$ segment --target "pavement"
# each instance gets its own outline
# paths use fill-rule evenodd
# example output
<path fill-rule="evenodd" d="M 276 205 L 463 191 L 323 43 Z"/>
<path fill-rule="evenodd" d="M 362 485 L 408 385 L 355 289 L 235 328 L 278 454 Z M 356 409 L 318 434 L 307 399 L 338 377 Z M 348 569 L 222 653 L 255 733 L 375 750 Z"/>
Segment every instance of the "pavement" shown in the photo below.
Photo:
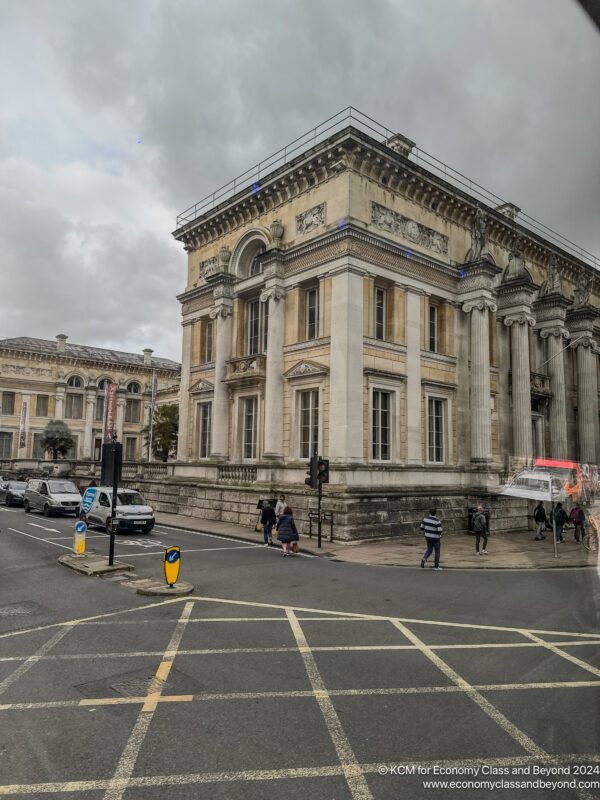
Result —
<path fill-rule="evenodd" d="M 527 534 L 517 533 L 491 534 L 488 541 L 488 555 L 477 555 L 475 549 L 475 537 L 470 535 L 450 535 L 442 537 L 440 565 L 444 568 L 463 569 L 546 569 L 571 567 L 599 566 L 598 553 L 591 553 L 574 541 L 572 528 L 565 528 L 563 543 L 557 543 L 557 558 L 554 554 L 554 545 L 551 531 L 543 541 L 535 540 L 533 531 Z M 418 566 L 425 550 L 424 537 L 418 534 L 414 536 L 375 542 L 331 542 L 323 535 L 321 550 L 317 545 L 316 535 L 311 538 L 305 535 L 300 536 L 300 552 L 339 561 L 368 565 L 413 567 Z M 194 517 L 157 512 L 157 523 L 171 527 L 197 531 L 259 544 L 263 539 L 263 534 L 240 525 Z M 434 560 L 432 555 L 427 566 L 432 566 Z"/>

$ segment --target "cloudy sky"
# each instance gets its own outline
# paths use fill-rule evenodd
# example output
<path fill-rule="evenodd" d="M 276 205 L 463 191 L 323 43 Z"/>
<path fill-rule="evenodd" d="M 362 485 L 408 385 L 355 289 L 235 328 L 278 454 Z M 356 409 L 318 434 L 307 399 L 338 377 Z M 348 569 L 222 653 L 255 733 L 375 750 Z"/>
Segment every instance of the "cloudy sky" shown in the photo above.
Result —
<path fill-rule="evenodd" d="M 600 108 L 597 89 L 600 70 L 600 34 L 573 0 L 213 0 L 0 0 L 0 73 L 4 76 L 0 117 L 0 337 L 68 335 L 71 342 L 138 351 L 149 345 L 157 355 L 180 359 L 179 293 L 185 285 L 186 254 L 171 236 L 177 213 L 345 106 L 351 105 L 416 141 L 418 145 L 595 254 L 600 254 Z"/>

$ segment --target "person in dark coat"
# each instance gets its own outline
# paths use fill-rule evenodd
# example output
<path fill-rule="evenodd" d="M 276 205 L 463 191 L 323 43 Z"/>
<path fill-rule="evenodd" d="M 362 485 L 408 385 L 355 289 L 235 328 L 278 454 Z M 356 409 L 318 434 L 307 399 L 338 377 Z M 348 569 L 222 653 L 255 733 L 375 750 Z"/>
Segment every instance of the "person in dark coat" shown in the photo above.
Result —
<path fill-rule="evenodd" d="M 541 540 L 546 538 L 543 532 L 545 529 L 546 521 L 547 517 L 545 508 L 542 501 L 540 501 L 534 510 L 533 517 L 536 524 L 536 533 L 535 540 Z"/>
<path fill-rule="evenodd" d="M 473 526 L 476 536 L 476 553 L 480 554 L 480 540 L 483 536 L 483 545 L 481 553 L 487 555 L 488 528 L 487 519 L 483 511 L 483 507 L 478 505 L 477 511 L 473 518 Z"/>
<path fill-rule="evenodd" d="M 261 523 L 263 527 L 264 542 L 264 546 L 273 545 L 272 529 L 276 521 L 275 509 L 272 502 L 271 502 L 262 508 Z"/>
<path fill-rule="evenodd" d="M 574 533 L 575 541 L 579 543 L 583 539 L 585 520 L 585 514 L 579 503 L 575 503 L 573 508 L 569 516 L 569 519 L 574 526 Z"/>
<path fill-rule="evenodd" d="M 299 535 L 293 517 L 292 509 L 287 505 L 277 522 L 277 539 L 282 542 L 283 557 L 287 556 L 291 552 L 290 544 L 299 540 Z"/>
<path fill-rule="evenodd" d="M 569 518 L 560 501 L 558 502 L 555 509 L 552 510 L 550 516 L 550 522 L 555 522 L 556 530 L 556 538 L 557 542 L 563 542 L 563 531 L 564 525 L 568 522 Z"/>

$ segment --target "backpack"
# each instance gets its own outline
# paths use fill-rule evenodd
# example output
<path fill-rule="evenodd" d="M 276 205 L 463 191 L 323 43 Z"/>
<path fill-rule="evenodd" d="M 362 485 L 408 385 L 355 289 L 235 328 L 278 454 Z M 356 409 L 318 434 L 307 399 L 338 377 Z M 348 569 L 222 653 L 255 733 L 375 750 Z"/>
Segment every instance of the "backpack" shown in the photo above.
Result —
<path fill-rule="evenodd" d="M 555 519 L 557 525 L 563 526 L 569 519 L 567 514 L 563 507 L 556 511 Z"/>

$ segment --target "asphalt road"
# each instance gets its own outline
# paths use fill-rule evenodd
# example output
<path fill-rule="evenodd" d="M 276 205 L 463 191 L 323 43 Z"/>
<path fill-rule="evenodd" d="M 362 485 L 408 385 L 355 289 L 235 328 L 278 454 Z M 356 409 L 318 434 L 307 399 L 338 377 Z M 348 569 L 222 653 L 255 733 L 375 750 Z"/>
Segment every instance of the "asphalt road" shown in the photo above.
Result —
<path fill-rule="evenodd" d="M 71 548 L 74 518 L 51 518 L 0 508 L 0 714 L 0 796 L 152 799 L 157 797 L 215 799 L 319 798 L 325 800 L 445 797 L 479 798 L 491 791 L 494 798 L 600 798 L 600 788 L 491 787 L 481 781 L 600 782 L 600 642 L 598 576 L 594 570 L 494 571 L 430 570 L 362 566 L 299 555 L 283 559 L 280 550 L 158 525 L 151 535 L 117 535 L 116 556 L 134 565 L 137 577 L 161 577 L 163 547 L 176 544 L 182 548 L 181 578 L 196 585 L 193 596 L 172 601 L 138 596 L 125 578 L 85 578 L 57 564 L 57 557 Z M 90 528 L 86 551 L 109 552 L 107 536 Z M 472 782 L 471 787 L 426 788 L 425 780 Z M 536 771 L 567 770 L 570 774 L 539 775 Z M 590 775 L 573 774 L 584 763 Z"/>

